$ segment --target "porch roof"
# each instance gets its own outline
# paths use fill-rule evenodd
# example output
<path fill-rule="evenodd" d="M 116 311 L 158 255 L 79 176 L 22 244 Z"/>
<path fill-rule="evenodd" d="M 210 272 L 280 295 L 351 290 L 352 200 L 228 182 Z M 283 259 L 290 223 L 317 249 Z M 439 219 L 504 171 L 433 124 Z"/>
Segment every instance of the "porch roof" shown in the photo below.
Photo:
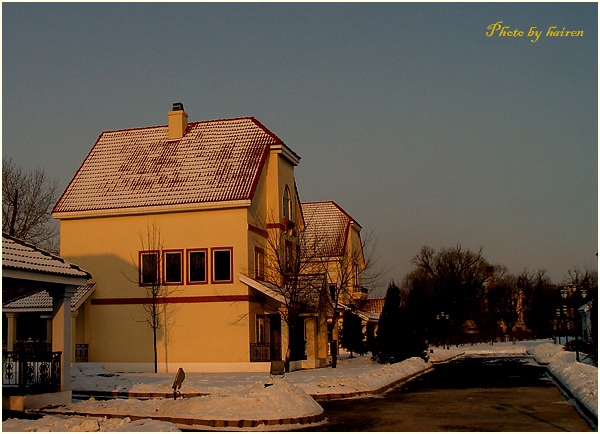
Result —
<path fill-rule="evenodd" d="M 285 299 L 281 294 L 277 292 L 276 288 L 272 285 L 266 282 L 260 282 L 245 275 L 240 272 L 239 277 L 241 282 L 258 291 L 281 303 L 285 303 Z"/>
<path fill-rule="evenodd" d="M 308 307 L 317 310 L 319 309 L 319 296 L 325 292 L 319 289 L 325 284 L 325 276 L 321 275 L 303 275 L 299 277 L 299 284 L 302 289 L 299 289 L 297 295 L 301 301 Z M 260 282 L 245 275 L 240 273 L 239 278 L 241 282 L 258 291 L 283 304 L 286 304 L 286 300 L 280 289 L 274 285 L 267 282 Z"/>
<path fill-rule="evenodd" d="M 379 316 L 371 312 L 370 312 L 356 308 L 351 308 L 351 307 L 344 304 L 340 303 L 340 307 L 347 311 L 355 313 L 358 316 L 363 320 L 370 322 L 378 322 L 379 320 Z"/>
<path fill-rule="evenodd" d="M 92 278 L 90 273 L 56 255 L 50 253 L 24 241 L 3 233 L 2 236 L 2 275 L 5 277 L 54 283 L 81 285 L 86 283 L 88 279 Z"/>
<path fill-rule="evenodd" d="M 52 312 L 53 306 L 53 302 L 49 292 L 45 290 L 40 291 L 32 294 L 26 295 L 8 302 L 2 306 L 2 312 Z M 71 299 L 71 311 L 77 310 L 91 295 L 95 289 L 95 283 L 90 283 L 90 284 L 79 286 Z"/>

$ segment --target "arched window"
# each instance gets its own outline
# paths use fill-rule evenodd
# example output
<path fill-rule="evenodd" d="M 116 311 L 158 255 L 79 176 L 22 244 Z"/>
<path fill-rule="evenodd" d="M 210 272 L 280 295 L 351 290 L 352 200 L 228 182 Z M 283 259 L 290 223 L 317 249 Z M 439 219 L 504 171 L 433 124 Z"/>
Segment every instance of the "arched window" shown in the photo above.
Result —
<path fill-rule="evenodd" d="M 292 202 L 289 188 L 286 184 L 284 191 L 283 200 L 283 217 L 286 219 L 291 220 L 293 219 L 292 208 Z"/>

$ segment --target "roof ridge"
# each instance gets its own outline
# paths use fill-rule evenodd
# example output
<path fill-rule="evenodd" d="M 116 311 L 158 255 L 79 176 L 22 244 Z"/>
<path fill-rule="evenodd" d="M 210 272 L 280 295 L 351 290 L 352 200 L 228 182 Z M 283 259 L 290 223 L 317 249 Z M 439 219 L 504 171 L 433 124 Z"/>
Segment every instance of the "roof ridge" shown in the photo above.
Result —
<path fill-rule="evenodd" d="M 246 119 L 255 121 L 261 126 L 263 125 L 252 116 L 245 116 L 243 117 L 227 118 L 223 118 L 207 120 L 188 122 L 188 126 L 207 123 L 242 120 Z M 137 127 L 111 130 L 106 130 L 101 133 L 101 135 L 105 133 L 116 133 L 121 132 L 143 130 L 150 129 L 163 128 L 167 128 L 169 124 L 162 124 L 156 125 Z M 262 129 L 266 129 L 264 125 Z M 270 134 L 274 136 L 273 132 Z"/>
<path fill-rule="evenodd" d="M 315 201 L 301 202 L 302 205 L 307 204 L 316 204 L 327 203 L 331 203 L 335 204 L 336 203 L 332 200 L 327 200 L 329 201 Z"/>
<path fill-rule="evenodd" d="M 313 204 L 311 205 L 318 204 L 331 204 L 335 207 L 342 213 L 352 222 L 356 223 L 360 226 L 356 220 L 338 204 L 334 201 L 333 200 L 329 200 L 327 201 L 323 201 L 303 202 L 301 203 L 302 205 L 307 204 Z"/>

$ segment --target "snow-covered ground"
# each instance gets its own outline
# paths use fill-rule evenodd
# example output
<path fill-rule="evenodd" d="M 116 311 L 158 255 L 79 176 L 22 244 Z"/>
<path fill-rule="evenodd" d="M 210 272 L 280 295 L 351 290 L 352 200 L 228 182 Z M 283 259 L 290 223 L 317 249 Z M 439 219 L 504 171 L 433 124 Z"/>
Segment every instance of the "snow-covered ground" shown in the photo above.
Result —
<path fill-rule="evenodd" d="M 322 414 L 322 408 L 312 397 L 331 395 L 353 396 L 364 393 L 377 393 L 383 388 L 431 369 L 432 363 L 438 363 L 463 355 L 477 356 L 533 354 L 540 363 L 548 363 L 551 371 L 576 397 L 597 415 L 597 368 L 574 362 L 574 355 L 564 352 L 561 346 L 551 344 L 549 340 L 516 343 L 481 344 L 456 347 L 450 349 L 432 348 L 429 362 L 415 358 L 391 365 L 382 365 L 372 361 L 368 356 L 352 358 L 342 355 L 337 368 L 323 368 L 286 373 L 284 378 L 271 379 L 267 373 L 187 373 L 181 389 L 184 399 L 118 399 L 105 401 L 92 399 L 74 403 L 60 410 L 101 415 L 107 414 L 127 415 L 134 419 L 147 418 L 133 421 L 127 418 L 107 419 L 103 417 L 47 416 L 35 421 L 10 419 L 2 423 L 3 431 L 171 431 L 177 428 L 173 423 L 148 419 L 154 416 L 214 420 L 272 420 L 312 416 Z M 120 374 L 108 372 L 99 364 L 76 364 L 72 368 L 72 388 L 76 391 L 110 391 L 144 393 L 170 393 L 175 374 Z M 205 393 L 210 396 L 185 397 L 186 394 Z M 258 429 L 267 429 L 264 424 Z"/>
<path fill-rule="evenodd" d="M 554 377 L 566 388 L 570 391 L 572 395 L 598 418 L 598 368 L 587 364 L 577 362 L 575 359 L 575 353 L 563 351 L 561 346 L 550 343 L 546 343 L 533 348 L 531 353 L 539 363 L 548 364 L 548 368 Z"/>

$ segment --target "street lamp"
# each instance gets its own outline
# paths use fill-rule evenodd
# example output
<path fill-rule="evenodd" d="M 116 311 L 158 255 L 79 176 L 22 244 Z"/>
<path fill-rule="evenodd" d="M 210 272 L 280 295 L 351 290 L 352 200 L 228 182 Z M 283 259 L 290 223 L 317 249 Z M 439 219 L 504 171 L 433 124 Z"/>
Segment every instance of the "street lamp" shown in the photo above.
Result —
<path fill-rule="evenodd" d="M 558 307 L 556 310 L 557 324 L 558 328 L 557 332 L 558 338 L 558 344 L 560 344 L 560 334 L 561 330 L 564 332 L 565 344 L 568 342 L 567 329 L 567 316 L 568 310 L 566 305 L 562 305 L 562 308 Z"/>
<path fill-rule="evenodd" d="M 449 350 L 451 346 L 447 343 L 448 327 L 448 322 L 450 318 L 450 315 L 444 313 L 446 312 L 442 311 L 438 314 L 436 316 L 437 321 L 440 321 L 440 328 L 441 326 L 441 322 L 443 321 L 445 325 L 445 329 L 446 333 L 444 333 L 446 338 L 444 341 L 443 348 L 446 349 L 446 344 Z"/>
<path fill-rule="evenodd" d="M 575 298 L 576 294 L 580 294 L 583 301 L 587 296 L 587 290 L 582 289 L 578 291 L 578 287 L 576 283 L 571 284 L 563 287 L 560 291 L 562 298 L 566 300 L 569 296 L 573 299 Z M 580 361 L 579 352 L 579 328 L 578 314 L 575 309 L 574 320 L 574 327 L 575 339 L 576 361 L 579 362 Z M 567 309 L 566 305 L 563 305 L 563 309 L 566 317 Z M 565 339 L 566 341 L 566 334 Z"/>

